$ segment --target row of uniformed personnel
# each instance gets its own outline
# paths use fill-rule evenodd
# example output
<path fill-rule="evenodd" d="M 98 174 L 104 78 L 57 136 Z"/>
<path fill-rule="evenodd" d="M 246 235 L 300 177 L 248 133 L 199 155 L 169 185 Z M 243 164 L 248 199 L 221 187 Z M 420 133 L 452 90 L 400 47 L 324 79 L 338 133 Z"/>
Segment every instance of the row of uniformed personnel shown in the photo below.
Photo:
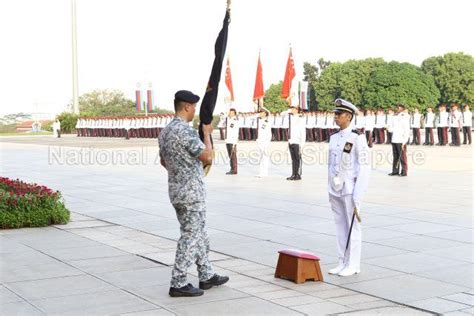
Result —
<path fill-rule="evenodd" d="M 79 118 L 76 125 L 77 136 L 86 137 L 123 137 L 128 138 L 132 137 L 143 138 L 155 138 L 159 136 L 160 131 L 170 123 L 173 118 L 173 114 L 165 114 L 163 115 L 149 115 L 145 117 L 105 117 L 83 118 Z"/>
<path fill-rule="evenodd" d="M 460 132 L 464 135 L 464 144 L 471 143 L 472 114 L 468 105 L 464 105 L 464 112 L 460 112 L 454 103 L 448 113 L 445 105 L 439 105 L 439 112 L 435 114 L 432 108 L 428 108 L 425 114 L 421 114 L 416 108 L 412 113 L 408 113 L 410 128 L 412 132 L 411 144 L 421 145 L 421 129 L 425 128 L 425 138 L 424 145 L 434 145 L 434 129 L 437 129 L 438 145 L 446 145 L 448 141 L 448 130 L 451 130 L 452 145 L 460 145 Z M 355 115 L 353 125 L 365 135 L 370 148 L 374 144 L 390 144 L 394 127 L 394 112 L 391 108 L 386 113 L 382 109 L 375 111 L 368 110 Z M 318 111 L 314 112 L 302 112 L 300 115 L 306 128 L 306 141 L 329 142 L 329 136 L 339 129 L 335 123 L 333 113 Z M 234 125 L 238 126 L 239 130 L 237 134 L 239 140 L 256 140 L 258 136 L 258 113 L 238 113 Z M 283 113 L 269 113 L 267 118 L 271 131 L 271 141 L 287 141 L 289 132 L 289 116 Z M 221 140 L 227 138 L 225 134 L 228 116 L 221 112 L 218 125 Z"/>

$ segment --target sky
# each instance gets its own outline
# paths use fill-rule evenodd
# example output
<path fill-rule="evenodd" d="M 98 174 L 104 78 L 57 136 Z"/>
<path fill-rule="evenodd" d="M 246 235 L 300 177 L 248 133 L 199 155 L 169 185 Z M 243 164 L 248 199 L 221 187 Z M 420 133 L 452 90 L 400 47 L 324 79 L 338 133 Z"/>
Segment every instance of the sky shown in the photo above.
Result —
<path fill-rule="evenodd" d="M 302 79 L 303 62 L 315 63 L 320 57 L 333 62 L 376 57 L 419 65 L 427 57 L 462 51 L 474 56 L 473 23 L 474 1 L 470 0 L 356 0 L 233 0 L 227 50 L 231 65 L 235 95 L 234 105 L 240 112 L 251 109 L 258 54 L 261 50 L 265 89 L 283 79 L 290 43 L 293 51 L 297 79 Z M 97 89 L 117 89 L 133 100 L 138 81 L 145 87 L 151 82 L 154 92 L 155 106 L 172 110 L 174 93 L 181 89 L 187 89 L 203 96 L 213 61 L 213 47 L 225 13 L 225 0 L 77 0 L 77 27 L 79 95 Z M 0 5 L 0 38 L 2 42 L 0 53 L 0 114 L 24 112 L 61 113 L 72 100 L 72 61 L 71 2 L 67 0 L 1 0 Z M 223 82 L 223 74 L 216 111 L 227 109 L 224 99 L 229 95 Z"/>

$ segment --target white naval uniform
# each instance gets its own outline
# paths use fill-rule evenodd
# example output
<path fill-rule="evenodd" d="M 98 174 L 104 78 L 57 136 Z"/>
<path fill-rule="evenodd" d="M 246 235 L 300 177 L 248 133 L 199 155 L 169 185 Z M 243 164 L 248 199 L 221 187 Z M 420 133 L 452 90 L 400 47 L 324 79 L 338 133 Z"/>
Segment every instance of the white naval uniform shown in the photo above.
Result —
<path fill-rule="evenodd" d="M 258 131 L 257 144 L 261 154 L 260 163 L 259 177 L 263 177 L 268 176 L 268 171 L 270 159 L 270 155 L 269 148 L 271 141 L 272 137 L 271 126 L 269 119 L 267 118 L 264 119 L 258 118 L 259 122 L 258 123 Z"/>
<path fill-rule="evenodd" d="M 372 114 L 367 114 L 369 115 L 365 115 L 365 125 L 364 127 L 365 131 L 369 131 L 372 132 L 375 126 L 375 116 Z"/>
<path fill-rule="evenodd" d="M 462 123 L 463 127 L 472 127 L 472 112 L 469 110 L 464 110 L 466 111 L 462 112 Z"/>
<path fill-rule="evenodd" d="M 55 120 L 55 122 L 53 122 L 52 127 L 53 133 L 53 137 L 56 138 L 58 137 L 58 124 Z"/>
<path fill-rule="evenodd" d="M 355 118 L 355 128 L 361 130 L 365 128 L 365 116 L 363 115 L 356 115 Z"/>
<path fill-rule="evenodd" d="M 237 117 L 231 117 L 233 118 L 228 117 L 227 119 L 226 134 L 226 141 L 225 139 L 226 144 L 231 144 L 236 145 L 238 141 L 240 124 L 239 118 L 238 120 Z"/>
<path fill-rule="evenodd" d="M 331 136 L 329 146 L 328 175 L 328 184 L 329 199 L 334 216 L 336 227 L 337 250 L 339 262 L 339 265 L 343 265 L 347 269 L 353 269 L 358 272 L 360 271 L 361 249 L 361 226 L 357 219 L 354 220 L 349 247 L 347 251 L 345 250 L 353 214 L 355 206 L 360 212 L 360 205 L 368 185 L 371 168 L 371 158 L 369 149 L 364 135 L 352 130 L 352 125 L 340 131 Z"/>

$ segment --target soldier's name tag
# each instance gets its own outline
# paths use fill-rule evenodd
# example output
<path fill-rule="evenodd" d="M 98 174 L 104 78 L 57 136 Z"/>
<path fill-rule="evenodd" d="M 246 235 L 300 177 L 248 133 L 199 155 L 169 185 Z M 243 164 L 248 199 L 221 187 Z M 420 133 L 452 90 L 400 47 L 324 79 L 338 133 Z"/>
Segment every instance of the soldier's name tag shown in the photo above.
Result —
<path fill-rule="evenodd" d="M 350 153 L 352 149 L 353 145 L 352 143 L 348 142 L 346 142 L 346 144 L 344 146 L 343 152 L 348 153 Z"/>

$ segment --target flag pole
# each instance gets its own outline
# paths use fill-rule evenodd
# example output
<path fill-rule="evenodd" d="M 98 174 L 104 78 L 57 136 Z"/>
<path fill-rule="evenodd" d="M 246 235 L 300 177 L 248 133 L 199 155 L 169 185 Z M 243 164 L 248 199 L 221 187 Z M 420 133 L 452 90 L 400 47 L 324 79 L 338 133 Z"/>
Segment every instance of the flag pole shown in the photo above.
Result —
<path fill-rule="evenodd" d="M 221 77 L 222 68 L 227 44 L 228 32 L 228 28 L 230 21 L 230 12 L 231 0 L 227 0 L 226 11 L 222 27 L 215 42 L 214 49 L 214 61 L 212 67 L 211 72 L 204 96 L 201 103 L 199 118 L 200 122 L 199 125 L 199 135 L 202 141 L 204 138 L 203 125 L 211 124 L 213 119 L 213 113 L 215 108 L 218 95 L 219 84 Z M 209 171 L 211 165 L 203 166 L 206 176 Z M 211 145 L 213 142 L 211 136 Z"/>

